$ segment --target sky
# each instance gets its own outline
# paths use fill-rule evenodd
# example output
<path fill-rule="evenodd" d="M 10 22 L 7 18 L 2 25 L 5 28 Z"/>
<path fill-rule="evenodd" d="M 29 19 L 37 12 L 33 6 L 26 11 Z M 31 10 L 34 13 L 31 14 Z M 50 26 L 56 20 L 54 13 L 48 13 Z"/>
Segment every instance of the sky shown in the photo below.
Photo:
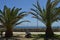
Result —
<path fill-rule="evenodd" d="M 15 6 L 17 8 L 22 8 L 22 11 L 27 11 L 27 12 L 31 11 L 30 8 L 34 8 L 32 4 L 36 4 L 36 1 L 38 0 L 0 0 L 0 9 L 2 10 L 4 6 L 5 5 L 6 5 L 10 8 L 13 8 Z M 36 19 L 32 18 L 32 15 L 29 15 L 25 17 L 21 20 L 28 20 L 32 22 L 28 23 L 28 22 L 20 24 L 19 26 L 37 26 L 37 22 L 38 24 L 38 26 L 45 26 L 42 22 L 38 21 L 38 23 Z M 40 5 L 42 8 L 46 8 L 45 7 L 47 0 L 39 0 Z M 60 26 L 60 21 L 56 22 L 55 22 L 51 25 L 54 26 Z M 57 5 L 60 6 L 60 4 Z"/>

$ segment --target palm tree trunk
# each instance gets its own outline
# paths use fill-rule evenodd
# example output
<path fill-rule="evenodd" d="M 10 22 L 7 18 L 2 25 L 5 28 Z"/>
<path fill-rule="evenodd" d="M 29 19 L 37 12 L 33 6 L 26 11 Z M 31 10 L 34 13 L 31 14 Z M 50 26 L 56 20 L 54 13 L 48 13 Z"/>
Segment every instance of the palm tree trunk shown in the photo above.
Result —
<path fill-rule="evenodd" d="M 13 32 L 12 28 L 7 28 L 6 32 L 5 33 L 5 37 L 12 37 L 13 36 Z"/>
<path fill-rule="evenodd" d="M 54 35 L 53 31 L 51 27 L 51 25 L 46 25 L 46 35 L 45 33 L 46 38 L 52 38 Z"/>

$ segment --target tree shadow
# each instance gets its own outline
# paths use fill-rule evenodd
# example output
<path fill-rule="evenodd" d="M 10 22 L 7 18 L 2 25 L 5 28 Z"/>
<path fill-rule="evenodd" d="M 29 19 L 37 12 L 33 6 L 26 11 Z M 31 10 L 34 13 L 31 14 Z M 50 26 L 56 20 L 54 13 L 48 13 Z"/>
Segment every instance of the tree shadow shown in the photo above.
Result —
<path fill-rule="evenodd" d="M 11 37 L 0 37 L 0 40 L 20 40 L 21 37 L 19 36 L 15 36 Z"/>

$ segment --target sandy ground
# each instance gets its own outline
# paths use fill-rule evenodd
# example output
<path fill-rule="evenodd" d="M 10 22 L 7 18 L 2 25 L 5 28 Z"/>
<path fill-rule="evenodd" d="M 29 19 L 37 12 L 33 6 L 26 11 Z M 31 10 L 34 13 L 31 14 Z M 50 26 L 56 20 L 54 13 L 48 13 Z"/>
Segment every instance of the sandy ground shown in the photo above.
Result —
<path fill-rule="evenodd" d="M 16 39 L 20 40 L 33 40 L 33 38 L 25 38 L 26 33 L 24 32 L 13 32 L 14 36 L 18 36 L 21 37 Z M 45 32 L 31 32 L 31 34 L 45 34 Z M 60 35 L 60 32 L 54 32 L 54 34 Z M 38 39 L 41 40 L 45 40 L 42 38 Z M 2 33 L 5 34 L 5 32 Z M 15 39 L 14 38 L 14 40 L 15 40 Z"/>
<path fill-rule="evenodd" d="M 45 32 L 29 32 L 32 34 L 45 34 Z M 13 32 L 13 34 L 25 34 L 25 32 Z M 54 34 L 60 35 L 60 32 L 54 32 Z"/>
<path fill-rule="evenodd" d="M 27 33 L 23 32 L 13 32 L 14 35 L 25 35 Z M 45 34 L 45 32 L 29 32 L 32 34 Z M 54 32 L 54 34 L 60 35 L 60 32 Z M 5 34 L 5 32 L 2 33 Z"/>

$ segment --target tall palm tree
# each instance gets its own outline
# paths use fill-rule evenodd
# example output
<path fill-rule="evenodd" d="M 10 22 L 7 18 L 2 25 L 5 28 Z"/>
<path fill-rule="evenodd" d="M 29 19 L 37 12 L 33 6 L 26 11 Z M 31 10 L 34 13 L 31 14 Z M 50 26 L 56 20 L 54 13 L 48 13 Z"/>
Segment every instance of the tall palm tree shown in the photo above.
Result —
<path fill-rule="evenodd" d="M 47 0 L 46 7 L 47 8 L 41 8 L 41 7 L 38 1 L 37 0 L 37 5 L 33 4 L 33 5 L 35 8 L 36 9 L 32 8 L 31 9 L 32 11 L 28 13 L 30 13 L 34 16 L 32 17 L 38 19 L 38 20 L 43 22 L 46 26 L 46 33 L 45 31 L 46 35 L 45 37 L 49 38 L 53 37 L 54 34 L 52 28 L 51 27 L 52 23 L 58 20 L 58 16 L 60 13 L 59 14 L 60 8 L 59 11 L 57 6 L 56 8 L 57 5 L 60 1 L 60 0 L 54 0 L 52 3 L 51 0 Z"/>
<path fill-rule="evenodd" d="M 4 6 L 4 9 L 2 10 L 0 10 L 0 20 L 4 27 L 6 28 L 5 37 L 9 37 L 13 36 L 13 27 L 24 22 L 30 22 L 27 20 L 21 21 L 21 19 L 28 15 L 27 13 L 23 12 L 18 12 L 22 9 L 20 8 L 21 9 L 13 7 L 12 9 L 7 7 L 8 6 Z M 19 21 L 19 22 L 18 23 L 18 21 Z"/>

